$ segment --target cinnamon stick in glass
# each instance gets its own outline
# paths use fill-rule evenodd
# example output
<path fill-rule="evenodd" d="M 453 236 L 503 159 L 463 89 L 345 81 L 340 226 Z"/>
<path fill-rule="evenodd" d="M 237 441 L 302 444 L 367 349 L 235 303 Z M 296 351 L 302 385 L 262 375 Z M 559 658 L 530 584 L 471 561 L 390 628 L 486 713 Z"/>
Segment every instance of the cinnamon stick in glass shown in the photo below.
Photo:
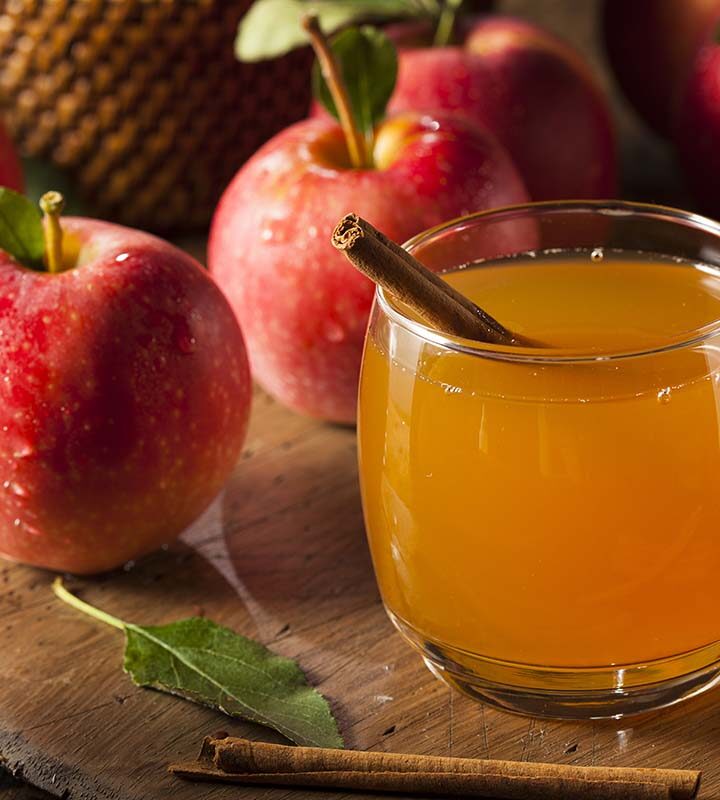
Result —
<path fill-rule="evenodd" d="M 244 784 L 410 793 L 509 800 L 668 800 L 691 800 L 696 797 L 701 775 L 697 771 L 580 766 L 455 758 L 276 745 L 229 737 L 222 739 L 208 737 L 204 743 L 198 761 L 187 764 L 173 764 L 168 768 L 174 775 L 191 780 L 228 782 Z"/>
<path fill-rule="evenodd" d="M 512 333 L 486 312 L 425 266 L 404 249 L 375 228 L 370 223 L 354 214 L 347 214 L 337 225 L 332 235 L 332 246 L 343 252 L 355 267 L 412 309 L 425 322 L 444 333 L 494 344 L 531 346 L 532 343 Z"/>

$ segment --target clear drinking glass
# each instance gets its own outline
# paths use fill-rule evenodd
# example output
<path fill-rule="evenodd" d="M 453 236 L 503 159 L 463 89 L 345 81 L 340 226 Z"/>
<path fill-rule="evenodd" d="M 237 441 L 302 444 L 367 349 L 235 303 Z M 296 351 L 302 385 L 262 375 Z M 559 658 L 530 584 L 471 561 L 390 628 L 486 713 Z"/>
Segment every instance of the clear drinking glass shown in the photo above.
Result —
<path fill-rule="evenodd" d="M 668 314 L 668 340 L 640 348 L 596 348 L 590 336 L 577 348 L 511 348 L 458 339 L 427 328 L 378 289 L 367 337 L 361 380 L 358 423 L 361 485 L 367 532 L 378 583 L 390 618 L 435 675 L 470 695 L 506 709 L 530 714 L 577 718 L 615 716 L 668 705 L 710 687 L 720 675 L 720 325 L 715 317 L 697 329 L 685 330 Z M 613 269 L 654 291 L 652 266 L 646 273 L 633 262 L 662 262 L 680 282 L 693 278 L 709 305 L 720 295 L 720 224 L 674 209 L 627 203 L 535 203 L 473 215 L 420 234 L 405 247 L 430 268 L 445 272 L 485 258 L 495 267 L 513 266 L 506 292 L 543 262 L 574 254 L 594 270 Z M 627 302 L 631 287 L 592 305 L 602 319 L 602 303 Z M 538 303 L 553 304 L 553 290 L 546 286 Z"/>

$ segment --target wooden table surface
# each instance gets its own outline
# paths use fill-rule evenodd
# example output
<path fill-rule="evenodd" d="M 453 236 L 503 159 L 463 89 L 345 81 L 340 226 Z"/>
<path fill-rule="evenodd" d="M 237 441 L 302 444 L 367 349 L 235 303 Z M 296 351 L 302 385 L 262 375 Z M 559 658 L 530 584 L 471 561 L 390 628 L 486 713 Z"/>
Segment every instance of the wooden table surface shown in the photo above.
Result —
<path fill-rule="evenodd" d="M 85 599 L 131 622 L 160 623 L 201 612 L 299 661 L 315 685 L 330 699 L 348 746 L 356 748 L 567 763 L 703 768 L 705 799 L 720 793 L 720 691 L 646 718 L 604 723 L 561 723 L 522 718 L 498 712 L 456 694 L 432 677 L 415 654 L 393 630 L 380 604 L 365 543 L 357 485 L 354 431 L 312 422 L 285 411 L 258 392 L 247 449 L 223 495 L 180 542 L 129 569 L 99 578 L 68 581 Z M 7 564 L 0 569 L 0 615 L 3 649 L 0 659 L 0 753 L 8 766 L 36 786 L 74 800 L 146 800 L 204 798 L 300 798 L 307 792 L 187 784 L 166 774 L 166 763 L 194 757 L 203 736 L 222 728 L 233 734 L 264 737 L 265 731 L 182 700 L 133 686 L 121 670 L 122 635 L 56 601 L 50 590 L 50 573 Z M 326 793 L 323 798 L 337 800 L 341 795 Z"/>
<path fill-rule="evenodd" d="M 661 713 L 607 723 L 563 723 L 526 719 L 498 712 L 453 693 L 429 674 L 416 654 L 394 632 L 380 604 L 365 542 L 358 495 L 354 431 L 316 423 L 288 413 L 258 392 L 246 451 L 224 493 L 180 542 L 127 570 L 90 580 L 69 581 L 86 599 L 129 621 L 158 624 L 200 612 L 300 661 L 313 683 L 330 699 L 348 745 L 357 748 L 565 763 L 700 768 L 705 772 L 701 798 L 720 797 L 720 690 Z M 298 800 L 312 796 L 305 792 L 186 784 L 165 774 L 167 762 L 193 758 L 204 735 L 219 730 L 266 739 L 268 732 L 182 700 L 134 687 L 121 670 L 122 635 L 56 602 L 50 591 L 51 574 L 0 562 L 0 763 L 53 796 L 84 800 L 153 800 L 161 798 L 258 798 Z M 621 135 L 626 197 L 686 205 L 667 146 L 646 134 L 616 94 L 614 100 Z M 592 22 L 597 0 L 502 0 L 501 9 L 538 19 L 572 37 L 590 57 L 599 60 Z M 0 800 L 48 800 L 44 791 L 4 778 L 0 771 Z M 324 800 L 366 796 L 322 793 Z"/>

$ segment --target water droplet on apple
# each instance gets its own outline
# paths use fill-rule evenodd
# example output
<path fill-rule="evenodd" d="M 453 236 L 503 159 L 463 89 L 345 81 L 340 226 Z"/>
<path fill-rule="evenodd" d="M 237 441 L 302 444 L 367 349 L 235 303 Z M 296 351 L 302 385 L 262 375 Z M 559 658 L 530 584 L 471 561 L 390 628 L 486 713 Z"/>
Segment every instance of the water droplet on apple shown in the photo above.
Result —
<path fill-rule="evenodd" d="M 437 120 L 432 117 L 426 115 L 421 118 L 421 124 L 428 130 L 432 131 L 436 131 L 440 129 L 440 124 Z"/>
<path fill-rule="evenodd" d="M 332 343 L 339 343 L 345 340 L 346 336 L 346 333 L 342 326 L 333 321 L 329 321 L 323 324 L 323 334 L 326 340 Z"/>
<path fill-rule="evenodd" d="M 10 480 L 5 480 L 2 485 L 4 490 L 11 492 L 16 495 L 22 497 L 27 497 L 27 492 L 24 487 Z"/>
<path fill-rule="evenodd" d="M 23 531 L 28 534 L 35 536 L 42 536 L 42 531 L 36 527 L 24 521 L 22 524 Z"/>
<path fill-rule="evenodd" d="M 180 317 L 175 323 L 174 332 L 174 343 L 181 353 L 186 354 L 190 354 L 194 352 L 197 343 L 187 322 L 184 318 Z"/>
<path fill-rule="evenodd" d="M 195 338 L 189 335 L 179 335 L 176 339 L 176 343 L 179 349 L 182 353 L 189 354 L 194 352 L 196 344 Z"/>
<path fill-rule="evenodd" d="M 21 520 L 19 518 L 15 518 L 13 523 L 15 527 L 20 527 L 22 524 Z"/>
<path fill-rule="evenodd" d="M 275 244 L 286 242 L 288 236 L 287 227 L 287 219 L 284 217 L 265 219 L 260 230 L 260 236 L 263 242 L 272 242 Z"/>
<path fill-rule="evenodd" d="M 34 449 L 30 443 L 25 442 L 20 444 L 16 448 L 13 453 L 13 457 L 19 459 L 28 457 L 34 454 Z"/>
<path fill-rule="evenodd" d="M 122 262 L 126 260 L 129 256 L 129 254 L 125 252 L 120 254 L 119 254 L 115 257 L 116 262 Z"/>
<path fill-rule="evenodd" d="M 20 497 L 27 497 L 28 493 L 26 489 L 21 485 L 15 482 L 9 481 L 9 487 L 7 487 L 12 493 Z"/>

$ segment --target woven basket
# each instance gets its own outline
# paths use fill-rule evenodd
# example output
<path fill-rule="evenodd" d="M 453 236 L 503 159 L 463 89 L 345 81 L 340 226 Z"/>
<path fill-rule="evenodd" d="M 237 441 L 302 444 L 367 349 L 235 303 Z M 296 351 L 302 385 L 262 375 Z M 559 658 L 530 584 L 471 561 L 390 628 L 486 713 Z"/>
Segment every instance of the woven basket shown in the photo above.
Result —
<path fill-rule="evenodd" d="M 238 22 L 252 0 L 4 0 L 0 14 L 0 113 L 23 154 L 45 158 L 68 171 L 93 214 L 151 230 L 186 230 L 206 225 L 220 194 L 241 163 L 266 139 L 308 111 L 310 52 L 298 51 L 285 58 L 256 65 L 239 64 L 234 58 L 233 44 Z"/>

